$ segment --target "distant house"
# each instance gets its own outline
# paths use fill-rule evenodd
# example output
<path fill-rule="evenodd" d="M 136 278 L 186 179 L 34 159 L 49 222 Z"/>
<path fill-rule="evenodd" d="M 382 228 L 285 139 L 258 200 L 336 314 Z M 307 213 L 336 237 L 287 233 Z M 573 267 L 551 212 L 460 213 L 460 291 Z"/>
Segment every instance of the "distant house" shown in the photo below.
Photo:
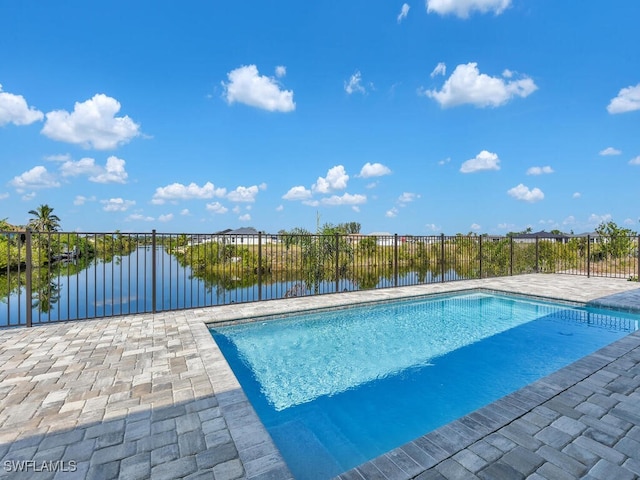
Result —
<path fill-rule="evenodd" d="M 511 236 L 515 242 L 522 243 L 534 243 L 541 240 L 565 244 L 570 240 L 572 236 L 562 233 L 555 233 L 547 232 L 543 230 L 543 231 L 532 233 L 522 233 Z"/>
<path fill-rule="evenodd" d="M 388 232 L 374 232 L 367 235 L 367 236 L 376 238 L 376 246 L 394 246 L 394 235 Z"/>
<path fill-rule="evenodd" d="M 202 235 L 193 235 L 191 245 L 195 245 L 209 243 L 221 243 L 227 245 L 258 245 L 259 239 L 259 233 L 255 228 L 249 227 L 234 229 L 227 229 L 216 232 L 212 234 Z M 269 243 L 274 243 L 278 242 L 277 236 L 263 233 L 261 240 L 262 244 Z"/>
<path fill-rule="evenodd" d="M 590 243 L 593 244 L 602 243 L 606 243 L 608 240 L 608 238 L 602 236 L 596 232 L 587 232 L 585 233 L 584 233 L 572 235 L 573 238 L 582 238 L 586 239 L 588 238 Z"/>

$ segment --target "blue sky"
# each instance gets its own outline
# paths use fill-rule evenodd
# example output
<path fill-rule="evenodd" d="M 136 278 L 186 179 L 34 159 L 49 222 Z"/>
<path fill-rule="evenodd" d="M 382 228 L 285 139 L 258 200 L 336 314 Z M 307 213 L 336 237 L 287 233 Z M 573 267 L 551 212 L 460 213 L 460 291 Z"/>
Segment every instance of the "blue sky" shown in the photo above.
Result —
<path fill-rule="evenodd" d="M 636 231 L 640 229 L 640 59 L 637 36 L 640 1 L 562 2 L 551 0 L 471 0 L 276 2 L 165 1 L 47 2 L 26 0 L 0 3 L 0 166 L 0 219 L 24 225 L 30 218 L 27 212 L 44 203 L 53 207 L 65 231 L 206 232 L 250 226 L 269 233 L 301 226 L 315 232 L 316 223 L 360 222 L 363 233 L 382 232 L 419 235 L 469 233 L 503 234 L 525 228 L 585 232 L 608 220 Z"/>

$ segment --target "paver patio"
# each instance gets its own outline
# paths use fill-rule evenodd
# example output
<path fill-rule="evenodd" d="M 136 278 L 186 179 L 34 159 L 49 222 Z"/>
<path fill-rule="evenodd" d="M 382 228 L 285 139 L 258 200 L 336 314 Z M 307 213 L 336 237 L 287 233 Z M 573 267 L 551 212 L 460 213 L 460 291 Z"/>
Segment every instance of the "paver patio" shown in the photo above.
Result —
<path fill-rule="evenodd" d="M 0 477 L 49 479 L 98 478 L 145 478 L 286 479 L 292 476 L 209 333 L 206 323 L 325 307 L 474 288 L 486 288 L 640 311 L 640 285 L 620 279 L 535 274 L 512 277 L 455 282 L 167 312 L 0 330 Z M 474 413 L 341 475 L 341 479 L 532 478 L 640 478 L 640 332 L 636 332 L 580 361 Z"/>

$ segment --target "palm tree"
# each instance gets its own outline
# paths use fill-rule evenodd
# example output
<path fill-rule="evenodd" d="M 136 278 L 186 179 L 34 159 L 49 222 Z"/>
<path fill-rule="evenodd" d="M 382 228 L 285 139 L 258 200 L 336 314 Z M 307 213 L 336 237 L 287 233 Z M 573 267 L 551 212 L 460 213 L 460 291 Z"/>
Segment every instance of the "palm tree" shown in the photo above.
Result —
<path fill-rule="evenodd" d="M 46 204 L 42 204 L 35 210 L 31 210 L 27 213 L 35 217 L 29 221 L 28 225 L 32 230 L 40 232 L 52 232 L 57 231 L 60 227 L 60 218 L 56 215 L 52 213 L 54 209 Z"/>

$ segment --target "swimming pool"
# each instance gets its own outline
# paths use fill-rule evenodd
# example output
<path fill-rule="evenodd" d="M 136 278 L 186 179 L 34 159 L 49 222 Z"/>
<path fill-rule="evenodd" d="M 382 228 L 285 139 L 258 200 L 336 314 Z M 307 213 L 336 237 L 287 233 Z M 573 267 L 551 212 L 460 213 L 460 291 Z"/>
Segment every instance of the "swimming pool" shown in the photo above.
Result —
<path fill-rule="evenodd" d="M 474 292 L 371 305 L 212 329 L 212 333 L 248 397 L 296 478 L 329 478 L 462 416 L 550 373 L 637 329 L 637 316 L 616 312 L 536 301 L 530 299 Z"/>

